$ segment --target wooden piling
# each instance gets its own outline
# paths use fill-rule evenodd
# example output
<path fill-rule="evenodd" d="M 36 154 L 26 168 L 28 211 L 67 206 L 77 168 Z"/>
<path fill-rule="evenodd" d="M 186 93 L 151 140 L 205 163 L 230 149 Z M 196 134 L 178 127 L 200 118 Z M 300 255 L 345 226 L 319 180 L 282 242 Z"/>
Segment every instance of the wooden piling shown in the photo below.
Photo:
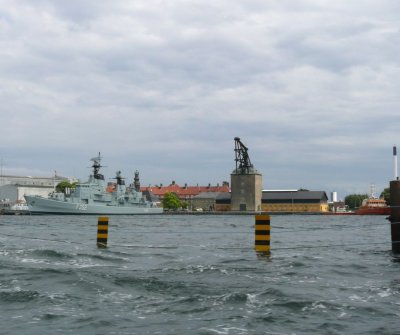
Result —
<path fill-rule="evenodd" d="M 395 254 L 400 254 L 400 180 L 394 180 L 390 182 L 390 199 L 391 213 L 389 219 L 391 223 L 391 229 L 392 251 Z"/>

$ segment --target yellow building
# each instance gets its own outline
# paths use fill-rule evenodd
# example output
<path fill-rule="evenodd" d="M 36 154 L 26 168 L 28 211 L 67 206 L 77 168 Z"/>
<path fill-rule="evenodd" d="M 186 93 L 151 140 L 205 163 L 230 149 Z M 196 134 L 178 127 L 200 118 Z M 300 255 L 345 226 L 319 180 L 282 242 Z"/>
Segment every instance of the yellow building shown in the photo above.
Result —
<path fill-rule="evenodd" d="M 271 213 L 321 213 L 328 212 L 328 199 L 326 193 L 322 191 L 285 190 L 280 191 L 262 191 L 262 198 L 261 211 Z M 220 194 L 216 199 L 215 206 L 215 211 L 222 212 L 231 211 L 231 197 L 230 193 Z"/>
<path fill-rule="evenodd" d="M 280 190 L 278 191 L 263 191 L 262 196 L 262 211 L 273 213 L 319 213 L 328 211 L 328 197 L 324 191 L 314 191 L 292 190 Z"/>

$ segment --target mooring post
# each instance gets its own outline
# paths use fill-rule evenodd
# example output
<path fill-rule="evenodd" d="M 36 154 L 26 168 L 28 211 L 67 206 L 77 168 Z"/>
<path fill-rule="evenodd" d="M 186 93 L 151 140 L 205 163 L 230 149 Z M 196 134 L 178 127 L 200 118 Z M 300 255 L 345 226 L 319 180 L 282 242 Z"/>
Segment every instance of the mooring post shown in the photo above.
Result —
<path fill-rule="evenodd" d="M 98 220 L 97 240 L 97 247 L 100 248 L 105 248 L 107 247 L 108 233 L 108 217 L 99 217 Z"/>
<path fill-rule="evenodd" d="M 268 215 L 256 215 L 255 218 L 255 249 L 257 253 L 262 253 L 267 255 L 270 254 L 270 216 Z"/>
<path fill-rule="evenodd" d="M 392 248 L 392 252 L 396 254 L 400 254 L 400 180 L 394 180 L 390 182 L 390 199 L 391 213 L 389 219 L 391 223 L 391 232 Z"/>

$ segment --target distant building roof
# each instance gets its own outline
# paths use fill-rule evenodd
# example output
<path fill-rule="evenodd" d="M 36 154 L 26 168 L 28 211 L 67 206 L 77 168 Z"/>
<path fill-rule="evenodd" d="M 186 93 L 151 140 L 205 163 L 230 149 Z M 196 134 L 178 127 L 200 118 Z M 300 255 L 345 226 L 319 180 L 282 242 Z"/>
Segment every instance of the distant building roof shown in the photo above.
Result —
<path fill-rule="evenodd" d="M 262 202 L 277 203 L 302 202 L 300 203 L 309 202 L 325 202 L 329 199 L 324 191 L 288 191 L 262 191 Z"/>
<path fill-rule="evenodd" d="M 328 198 L 324 191 L 314 191 L 282 190 L 277 191 L 262 191 L 262 202 L 265 203 L 314 203 L 327 202 Z M 217 196 L 216 201 L 217 204 L 225 204 L 230 203 L 231 199 L 231 193 L 222 193 Z"/>
<path fill-rule="evenodd" d="M 270 190 L 264 189 L 266 190 L 262 190 L 262 192 L 296 192 L 299 190 L 297 189 L 284 189 L 286 190 L 282 189 Z"/>
<path fill-rule="evenodd" d="M 187 197 L 188 198 L 193 197 L 201 193 L 214 192 L 225 192 L 225 193 L 230 191 L 229 184 L 224 182 L 222 186 L 219 185 L 215 186 L 210 185 L 206 186 L 188 186 L 186 183 L 184 187 L 177 184 L 173 183 L 168 186 L 153 186 L 141 187 L 141 191 L 148 191 L 152 192 L 157 196 L 162 198 L 166 193 L 170 192 L 175 193 L 178 197 L 183 198 Z"/>
<path fill-rule="evenodd" d="M 230 204 L 231 200 L 231 193 L 220 193 L 216 198 L 216 204 Z"/>
<path fill-rule="evenodd" d="M 72 180 L 65 177 L 62 177 L 57 175 L 50 177 L 37 177 L 27 176 L 5 175 L 1 175 L 0 178 L 0 185 L 6 185 L 10 184 L 19 185 L 32 185 L 36 186 L 38 185 L 47 186 L 51 186 L 65 180 Z"/>
<path fill-rule="evenodd" d="M 197 195 L 193 197 L 196 199 L 216 199 L 219 194 L 221 194 L 221 192 L 202 192 Z"/>

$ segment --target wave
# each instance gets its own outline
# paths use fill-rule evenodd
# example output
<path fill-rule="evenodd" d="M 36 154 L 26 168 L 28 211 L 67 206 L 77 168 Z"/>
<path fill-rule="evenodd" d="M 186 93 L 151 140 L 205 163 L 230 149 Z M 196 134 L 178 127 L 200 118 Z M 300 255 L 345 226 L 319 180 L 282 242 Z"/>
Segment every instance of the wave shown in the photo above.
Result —
<path fill-rule="evenodd" d="M 40 257 L 45 257 L 59 259 L 73 259 L 75 256 L 68 253 L 50 249 L 37 249 L 39 250 L 35 250 L 31 253 L 35 256 Z"/>
<path fill-rule="evenodd" d="M 2 304 L 7 303 L 26 303 L 35 300 L 37 300 L 40 296 L 39 292 L 30 290 L 17 290 L 13 291 L 4 291 L 0 292 L 0 300 Z"/>
<path fill-rule="evenodd" d="M 231 292 L 233 293 L 228 293 L 221 296 L 216 299 L 216 302 L 221 302 L 225 304 L 241 304 L 245 303 L 250 300 L 248 299 L 250 298 L 249 294 L 241 292 Z"/>
<path fill-rule="evenodd" d="M 125 277 L 118 277 L 114 279 L 114 284 L 118 286 L 128 286 L 139 289 L 143 289 L 150 292 L 157 292 L 164 293 L 174 291 L 179 292 L 186 288 L 187 284 L 179 280 L 175 281 L 174 280 L 170 281 L 164 280 L 157 277 L 138 277 L 129 276 Z"/>

